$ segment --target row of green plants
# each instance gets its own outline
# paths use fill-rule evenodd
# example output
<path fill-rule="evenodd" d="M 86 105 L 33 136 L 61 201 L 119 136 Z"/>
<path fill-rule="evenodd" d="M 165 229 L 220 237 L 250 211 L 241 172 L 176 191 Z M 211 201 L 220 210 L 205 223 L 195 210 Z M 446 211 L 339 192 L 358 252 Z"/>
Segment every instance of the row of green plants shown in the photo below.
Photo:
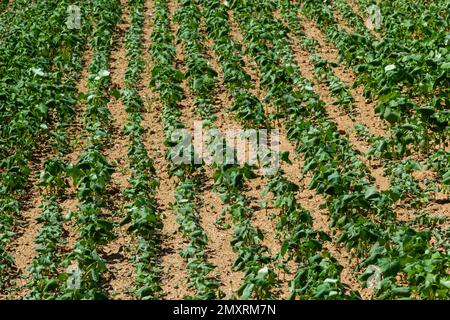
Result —
<path fill-rule="evenodd" d="M 392 37 L 408 41 L 408 43 L 416 42 L 414 40 L 427 41 L 445 35 L 445 30 L 449 25 L 449 4 L 444 1 L 433 2 L 421 1 L 415 1 L 413 2 L 401 0 L 390 1 L 356 0 L 355 2 L 358 6 L 358 14 L 362 17 L 368 16 L 369 8 L 373 5 L 378 5 L 382 18 L 382 22 L 380 26 L 376 31 L 383 36 Z M 348 16 L 354 18 L 354 14 L 348 14 Z"/>
<path fill-rule="evenodd" d="M 296 197 L 299 187 L 294 183 L 285 178 L 281 171 L 270 179 L 263 193 L 272 193 L 274 206 L 280 209 L 279 220 L 277 227 L 277 232 L 283 240 L 281 246 L 280 257 L 287 256 L 285 262 L 293 260 L 298 266 L 294 277 L 290 284 L 289 299 L 360 299 L 360 294 L 341 282 L 341 273 L 343 268 L 332 254 L 324 247 L 325 243 L 331 241 L 330 236 L 321 230 L 316 230 L 313 226 L 313 216 L 297 202 Z"/>
<path fill-rule="evenodd" d="M 236 114 L 236 118 L 244 127 L 257 128 L 266 128 L 269 124 L 262 103 L 249 91 L 252 85 L 250 77 L 243 68 L 244 62 L 240 53 L 242 49 L 230 36 L 231 31 L 228 22 L 228 13 L 225 7 L 218 1 L 214 0 L 208 0 L 201 3 L 205 8 L 203 13 L 206 31 L 209 38 L 213 39 L 213 43 L 212 48 L 216 54 L 220 65 L 224 84 L 228 90 L 230 98 L 234 103 L 228 109 Z"/>
<path fill-rule="evenodd" d="M 200 31 L 202 20 L 207 14 L 198 7 L 196 1 L 182 1 L 182 5 L 177 14 L 179 18 L 180 26 L 179 36 L 183 41 L 184 47 L 187 54 L 187 75 L 190 80 L 189 87 L 196 97 L 195 105 L 208 129 L 216 130 L 214 134 L 206 138 L 206 148 L 213 154 L 210 165 L 214 172 L 215 190 L 219 195 L 224 205 L 223 213 L 230 215 L 234 230 L 231 245 L 237 256 L 233 267 L 234 271 L 241 271 L 245 273 L 241 285 L 237 292 L 237 296 L 242 299 L 247 299 L 254 297 L 261 299 L 273 298 L 272 288 L 276 282 L 276 276 L 274 272 L 268 265 L 271 259 L 268 253 L 268 248 L 262 245 L 263 233 L 258 229 L 252 226 L 251 220 L 253 213 L 245 196 L 242 191 L 244 187 L 244 179 L 253 177 L 250 167 L 242 167 L 237 164 L 236 159 L 235 149 L 228 146 L 224 138 L 213 122 L 214 118 L 214 89 L 218 81 L 218 73 L 210 66 L 205 54 L 206 50 L 204 44 L 206 39 Z"/>
<path fill-rule="evenodd" d="M 41 225 L 34 240 L 36 253 L 27 269 L 31 276 L 31 280 L 27 285 L 31 290 L 26 298 L 34 300 L 54 299 L 58 293 L 58 289 L 60 285 L 60 280 L 58 277 L 61 271 L 61 265 L 63 262 L 63 245 L 66 244 L 65 237 L 66 233 L 64 227 L 65 222 L 63 209 L 60 204 L 65 197 L 66 190 L 68 187 L 68 180 L 67 173 L 70 169 L 70 165 L 66 162 L 59 158 L 55 157 L 46 161 L 40 175 L 38 186 L 41 188 L 42 198 L 40 209 L 40 213 L 35 220 Z"/>
<path fill-rule="evenodd" d="M 279 293 L 279 280 L 274 270 L 274 261 L 268 248 L 263 244 L 264 234 L 260 229 L 252 225 L 254 212 L 244 192 L 247 180 L 256 178 L 252 167 L 247 164 L 239 164 L 237 158 L 237 151 L 234 147 L 227 145 L 227 142 L 216 127 L 216 134 L 207 140 L 208 150 L 218 150 L 217 145 L 224 146 L 222 151 L 226 157 L 225 162 L 214 157 L 211 164 L 214 169 L 215 189 L 219 194 L 224 205 L 223 214 L 229 214 L 234 230 L 231 245 L 237 256 L 233 267 L 234 271 L 242 271 L 244 275 L 242 282 L 237 292 L 237 297 L 241 299 L 275 299 Z M 229 111 L 233 111 L 237 119 L 247 128 L 263 128 L 267 121 L 262 105 L 256 97 L 249 92 L 251 78 L 242 68 L 243 63 L 242 58 L 236 54 L 238 48 L 230 36 L 230 29 L 228 23 L 227 11 L 218 0 L 200 2 L 201 8 L 197 6 L 192 10 L 198 11 L 202 18 L 198 20 L 197 27 L 204 20 L 206 35 L 213 40 L 212 48 L 217 55 L 221 69 L 224 83 L 228 91 L 232 103 L 229 107 Z M 260 160 L 266 153 L 258 151 Z M 199 41 L 205 35 L 199 34 Z M 207 42 L 205 37 L 201 43 Z M 262 166 L 264 161 L 260 161 Z"/>
<path fill-rule="evenodd" d="M 197 207 L 199 200 L 197 194 L 200 186 L 198 174 L 200 170 L 199 166 L 192 163 L 185 163 L 172 160 L 177 156 L 182 157 L 184 153 L 194 154 L 192 143 L 177 149 L 177 144 L 184 139 L 185 135 L 179 135 L 177 130 L 185 128 L 184 124 L 180 121 L 180 102 L 185 98 L 181 86 L 184 76 L 179 70 L 174 67 L 176 52 L 175 41 L 171 28 L 168 4 L 165 0 L 156 1 L 154 28 L 152 35 L 153 42 L 151 52 L 154 63 L 151 82 L 159 93 L 163 106 L 163 121 L 165 137 L 165 144 L 167 148 L 166 157 L 168 161 L 171 175 L 177 176 L 179 180 L 175 192 L 175 201 L 171 204 L 179 226 L 179 230 L 190 243 L 179 253 L 185 259 L 189 274 L 188 286 L 194 289 L 194 295 L 184 297 L 188 299 L 216 299 L 221 297 L 220 284 L 211 274 L 215 267 L 207 261 L 206 247 L 208 243 L 208 238 L 200 223 L 200 219 Z M 208 108 L 208 101 L 198 98 L 195 103 L 200 105 L 201 112 L 209 114 Z M 182 22 L 179 30 L 183 29 Z"/>
<path fill-rule="evenodd" d="M 355 99 L 349 91 L 349 87 L 343 83 L 341 79 L 335 75 L 333 68 L 338 67 L 337 63 L 326 60 L 318 51 L 319 43 L 317 39 L 307 36 L 298 16 L 298 9 L 295 4 L 288 0 L 279 0 L 278 5 L 281 11 L 281 15 L 289 30 L 291 32 L 299 39 L 299 45 L 310 54 L 309 59 L 313 65 L 316 78 L 322 83 L 326 85 L 330 91 L 331 95 L 337 99 L 333 103 L 333 104 L 342 106 L 352 117 L 353 111 L 357 112 L 354 108 Z"/>
<path fill-rule="evenodd" d="M 128 180 L 129 186 L 123 193 L 128 202 L 125 217 L 120 223 L 127 226 L 127 230 L 135 237 L 137 244 L 134 255 L 134 264 L 136 271 L 134 294 L 136 298 L 146 300 L 159 298 L 162 290 L 161 285 L 160 255 L 161 249 L 161 232 L 163 225 L 162 216 L 158 209 L 155 197 L 159 184 L 156 174 L 156 170 L 143 142 L 145 129 L 142 124 L 144 104 L 139 91 L 145 64 L 143 57 L 143 31 L 145 0 L 129 0 L 127 5 L 130 13 L 130 27 L 125 36 L 125 46 L 127 50 L 128 65 L 125 71 L 125 87 L 120 94 L 128 117 L 123 129 L 125 133 L 129 138 L 128 155 L 131 174 Z"/>
<path fill-rule="evenodd" d="M 191 0 L 187 0 L 178 1 L 179 8 L 175 13 L 174 19 L 178 24 L 177 38 L 182 42 L 184 56 L 187 68 L 184 77 L 194 97 L 195 111 L 208 124 L 215 120 L 214 96 L 213 92 L 216 86 L 217 74 L 213 69 L 204 55 L 201 35 L 199 31 L 201 15 Z M 192 272 L 190 281 L 196 283 L 197 299 L 209 299 L 220 298 L 224 294 L 219 290 L 220 282 L 208 275 L 216 268 L 208 262 L 208 258 L 205 251 L 208 243 L 208 238 L 201 225 L 201 218 L 198 211 L 187 209 L 177 218 L 183 231 L 188 231 L 187 235 L 190 240 L 190 247 L 184 249 L 182 255 L 188 259 L 188 269 Z M 193 201 L 196 197 L 194 192 L 198 192 L 202 185 L 200 176 L 196 176 L 182 182 L 177 188 L 176 194 L 177 200 L 180 199 L 179 194 Z M 198 167 L 197 172 L 202 172 L 203 168 Z M 191 144 L 193 154 L 197 153 Z"/>
<path fill-rule="evenodd" d="M 109 84 L 108 59 L 112 45 L 112 35 L 116 24 L 120 17 L 120 4 L 99 3 L 92 6 L 83 8 L 94 15 L 95 28 L 92 33 L 91 44 L 93 56 L 88 83 L 88 92 L 82 101 L 88 105 L 83 119 L 86 131 L 90 132 L 89 145 L 76 164 L 69 164 L 57 158 L 48 160 L 41 174 L 39 186 L 44 189 L 45 196 L 42 206 L 42 211 L 37 220 L 43 224 L 35 240 L 37 254 L 30 265 L 29 270 L 33 278 L 28 285 L 33 289 L 27 298 L 34 299 L 92 299 L 107 298 L 106 294 L 101 288 L 101 274 L 106 271 L 106 261 L 101 257 L 100 246 L 113 238 L 113 224 L 106 219 L 105 212 L 108 207 L 107 185 L 114 169 L 107 162 L 102 152 L 108 141 L 109 119 L 108 103 L 109 99 Z M 64 257 L 61 253 L 64 232 L 62 210 L 59 203 L 64 197 L 69 177 L 73 179 L 73 183 L 77 188 L 78 210 L 75 214 L 77 221 L 79 240 L 71 253 Z"/>

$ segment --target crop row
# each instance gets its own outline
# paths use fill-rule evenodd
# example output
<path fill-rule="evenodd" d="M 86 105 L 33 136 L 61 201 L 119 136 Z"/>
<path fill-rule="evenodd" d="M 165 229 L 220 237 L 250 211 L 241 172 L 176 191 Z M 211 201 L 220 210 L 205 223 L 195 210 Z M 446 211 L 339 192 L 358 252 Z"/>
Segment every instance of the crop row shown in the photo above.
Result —
<path fill-rule="evenodd" d="M 128 202 L 126 209 L 126 215 L 121 224 L 128 224 L 128 231 L 137 237 L 137 246 L 134 257 L 136 272 L 136 280 L 135 297 L 146 300 L 158 298 L 161 288 L 159 257 L 161 236 L 160 232 L 163 226 L 162 217 L 157 207 L 155 196 L 159 183 L 153 161 L 149 156 L 143 142 L 143 134 L 145 130 L 142 124 L 143 118 L 143 102 L 139 90 L 139 86 L 144 68 L 142 36 L 144 19 L 145 0 L 128 0 L 131 25 L 125 36 L 125 46 L 127 50 L 128 65 L 125 71 L 125 87 L 121 94 L 125 109 L 128 114 L 127 121 L 123 129 L 129 138 L 128 156 L 129 158 L 131 175 L 128 181 L 130 186 L 123 192 Z"/>
<path fill-rule="evenodd" d="M 88 145 L 80 156 L 77 162 L 71 166 L 68 174 L 72 178 L 78 201 L 77 210 L 74 214 L 76 221 L 76 229 L 78 233 L 78 238 L 72 250 L 66 257 L 63 265 L 74 272 L 65 272 L 61 278 L 65 281 L 62 285 L 62 299 L 105 299 L 107 295 L 102 287 L 102 276 L 107 270 L 106 261 L 101 255 L 101 246 L 107 243 L 115 237 L 113 232 L 114 226 L 113 222 L 107 219 L 108 199 L 108 186 L 114 169 L 108 162 L 103 151 L 110 136 L 109 134 L 111 114 L 108 105 L 110 99 L 109 90 L 111 80 L 109 71 L 109 60 L 113 44 L 113 34 L 117 23 L 121 16 L 121 5 L 119 1 L 97 1 L 92 6 L 92 14 L 94 26 L 89 45 L 92 51 L 92 61 L 89 67 L 88 90 L 85 98 L 86 108 L 83 117 L 84 128 L 88 134 Z M 70 285 L 78 282 L 78 285 Z"/>
<path fill-rule="evenodd" d="M 195 288 L 195 299 L 210 299 L 217 298 L 220 293 L 218 292 L 219 284 L 210 274 L 214 267 L 207 260 L 205 249 L 208 242 L 207 236 L 200 224 L 196 203 L 197 201 L 196 190 L 199 186 L 195 176 L 195 165 L 173 162 L 174 157 L 187 152 L 193 154 L 194 150 L 192 144 L 180 149 L 175 148 L 177 144 L 177 138 L 185 139 L 177 135 L 177 130 L 186 127 L 179 119 L 181 114 L 179 104 L 183 97 L 183 90 L 180 85 L 184 77 L 182 73 L 173 66 L 176 55 L 176 49 L 174 45 L 174 38 L 170 28 L 170 21 L 167 1 L 156 1 L 156 11 L 153 35 L 153 42 L 151 53 L 154 63 L 151 82 L 158 92 L 163 103 L 163 121 L 165 137 L 165 143 L 167 147 L 166 157 L 169 161 L 169 169 L 172 175 L 178 176 L 180 180 L 175 191 L 175 200 L 172 204 L 174 213 L 177 217 L 177 221 L 180 225 L 179 230 L 189 241 L 189 245 L 180 253 L 186 260 L 189 273 L 189 286 Z"/>

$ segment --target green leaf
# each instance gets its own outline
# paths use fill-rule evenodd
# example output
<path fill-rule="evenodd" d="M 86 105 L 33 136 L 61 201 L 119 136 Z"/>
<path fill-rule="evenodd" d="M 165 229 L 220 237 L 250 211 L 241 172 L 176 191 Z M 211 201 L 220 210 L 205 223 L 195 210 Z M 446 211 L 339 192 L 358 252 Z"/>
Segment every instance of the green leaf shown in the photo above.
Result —
<path fill-rule="evenodd" d="M 289 246 L 289 242 L 285 240 L 286 241 L 283 241 L 280 252 L 281 256 L 284 256 L 285 255 L 287 251 Z"/>
<path fill-rule="evenodd" d="M 443 183 L 446 184 L 450 184 L 450 170 L 446 172 L 443 176 Z"/>
<path fill-rule="evenodd" d="M 289 158 L 289 151 L 282 151 L 284 152 L 280 152 L 280 156 L 281 160 L 289 164 L 292 164 L 291 160 Z"/>
<path fill-rule="evenodd" d="M 393 111 L 388 105 L 385 110 L 383 116 L 388 122 L 393 123 L 398 122 L 400 119 L 400 113 L 396 111 Z"/>
<path fill-rule="evenodd" d="M 244 289 L 242 294 L 241 299 L 246 300 L 250 299 L 252 295 L 253 290 L 255 285 L 252 283 L 247 285 L 246 285 L 245 289 Z"/>
<path fill-rule="evenodd" d="M 116 88 L 111 88 L 109 92 L 111 96 L 117 99 L 120 99 L 121 95 L 121 92 Z"/>
<path fill-rule="evenodd" d="M 46 285 L 45 286 L 43 291 L 46 292 L 51 291 L 57 288 L 58 287 L 58 283 L 57 280 L 53 279 L 49 281 L 48 281 Z"/>
<path fill-rule="evenodd" d="M 373 198 L 377 196 L 378 194 L 377 188 L 374 186 L 368 188 L 367 189 L 364 195 L 365 199 L 368 200 Z"/>
<path fill-rule="evenodd" d="M 446 62 L 441 65 L 441 69 L 446 70 L 450 70 L 450 62 Z"/>
<path fill-rule="evenodd" d="M 446 287 L 446 288 L 450 289 L 450 280 L 440 280 L 440 284 Z"/>

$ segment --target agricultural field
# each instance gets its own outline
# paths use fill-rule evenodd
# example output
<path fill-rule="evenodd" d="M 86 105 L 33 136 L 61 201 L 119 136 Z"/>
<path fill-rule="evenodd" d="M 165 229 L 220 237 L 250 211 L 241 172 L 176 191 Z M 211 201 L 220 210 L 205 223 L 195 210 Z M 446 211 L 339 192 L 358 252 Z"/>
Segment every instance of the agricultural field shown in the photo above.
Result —
<path fill-rule="evenodd" d="M 140 300 L 209 299 L 450 299 L 450 0 L 365 0 L 0 0 L 0 299 L 62 300 L 101 299 Z"/>

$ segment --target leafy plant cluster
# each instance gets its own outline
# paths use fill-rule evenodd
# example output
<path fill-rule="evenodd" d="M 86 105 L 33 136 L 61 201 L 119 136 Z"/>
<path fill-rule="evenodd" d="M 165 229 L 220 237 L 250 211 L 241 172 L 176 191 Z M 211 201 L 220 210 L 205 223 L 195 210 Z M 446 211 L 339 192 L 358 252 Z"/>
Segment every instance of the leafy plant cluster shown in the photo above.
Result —
<path fill-rule="evenodd" d="M 63 236 L 65 233 L 63 211 L 59 203 L 63 199 L 65 191 L 68 186 L 67 172 L 71 168 L 68 163 L 56 157 L 57 158 L 47 160 L 40 175 L 40 179 L 38 186 L 44 190 L 43 199 L 41 205 L 41 211 L 36 221 L 42 224 L 34 240 L 36 253 L 28 269 L 33 279 L 27 285 L 32 289 L 26 298 L 39 300 L 55 298 L 60 284 L 58 277 L 62 261 L 61 247 L 65 242 Z"/>
<path fill-rule="evenodd" d="M 9 0 L 1 0 L 0 3 L 0 10 L 2 10 L 2 11 L 8 6 L 9 2 Z"/>
<path fill-rule="evenodd" d="M 206 8 L 203 12 L 207 35 L 214 41 L 212 48 L 217 55 L 223 76 L 223 81 L 229 92 L 230 98 L 235 102 L 228 108 L 232 111 L 236 112 L 237 118 L 245 127 L 250 126 L 253 128 L 266 128 L 268 124 L 263 106 L 256 96 L 255 96 L 248 90 L 251 86 L 251 78 L 243 68 L 244 63 L 241 52 L 242 50 L 241 46 L 234 42 L 230 34 L 230 27 L 228 23 L 228 12 L 225 6 L 221 5 L 220 1 L 214 0 L 202 1 L 202 5 Z"/>
<path fill-rule="evenodd" d="M 215 266 L 208 262 L 207 252 L 206 247 L 208 243 L 208 238 L 200 223 L 200 217 L 196 207 L 198 187 L 198 183 L 193 179 L 185 179 L 178 184 L 175 193 L 174 211 L 177 215 L 177 221 L 180 225 L 179 230 L 189 241 L 189 245 L 182 250 L 181 256 L 187 260 L 187 267 L 189 271 L 189 285 L 195 288 L 195 294 L 194 299 L 216 299 L 222 297 L 223 293 L 219 290 L 220 284 L 214 277 L 210 275 L 215 268 Z"/>
<path fill-rule="evenodd" d="M 413 202 L 412 205 L 416 207 L 427 202 L 429 197 L 427 193 L 430 190 L 423 190 L 417 182 L 413 179 L 412 172 L 423 169 L 418 163 L 413 161 L 406 161 L 397 160 L 398 156 L 388 152 L 386 148 L 387 142 L 393 138 L 371 135 L 367 138 L 368 132 L 364 132 L 365 139 L 372 144 L 366 156 L 370 159 L 373 155 L 377 158 L 385 158 L 394 159 L 385 162 L 386 169 L 384 172 L 389 178 L 393 190 L 400 195 L 400 199 L 410 198 Z M 302 26 L 297 15 L 298 8 L 288 1 L 280 1 L 279 3 L 284 17 L 288 22 L 289 29 L 303 40 L 308 39 L 305 45 L 306 49 L 311 53 L 310 61 L 314 63 L 315 72 L 319 79 L 324 79 L 330 89 L 331 93 L 341 97 L 335 102 L 346 108 L 349 102 L 353 102 L 354 98 L 350 95 L 338 77 L 335 76 L 332 70 L 337 64 L 329 62 L 316 53 L 316 43 L 311 38 L 307 38 Z M 359 132 L 368 130 L 363 130 L 359 125 Z"/>
<path fill-rule="evenodd" d="M 419 183 L 412 173 L 418 172 L 424 169 L 422 165 L 420 165 L 418 161 L 410 159 L 397 159 L 389 161 L 383 161 L 384 173 L 388 178 L 390 183 L 390 188 L 396 192 L 399 196 L 399 200 L 408 200 L 404 203 L 414 207 L 419 208 L 429 202 L 431 197 L 430 192 L 439 189 L 431 184 L 432 181 L 420 181 L 428 185 L 424 188 Z M 359 138 L 368 142 L 370 145 L 369 149 L 365 156 L 369 159 L 383 159 L 381 153 L 382 146 L 385 141 L 383 137 L 374 135 L 369 132 L 368 128 L 359 124 L 355 126 L 355 130 Z"/>

